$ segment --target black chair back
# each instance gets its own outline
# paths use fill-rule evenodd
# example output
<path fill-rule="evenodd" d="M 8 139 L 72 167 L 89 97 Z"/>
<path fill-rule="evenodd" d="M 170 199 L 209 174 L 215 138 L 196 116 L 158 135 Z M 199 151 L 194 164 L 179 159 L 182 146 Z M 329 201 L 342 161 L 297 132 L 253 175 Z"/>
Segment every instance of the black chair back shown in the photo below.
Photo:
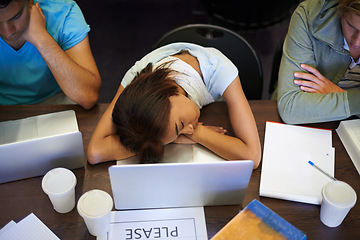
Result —
<path fill-rule="evenodd" d="M 275 1 L 263 0 L 252 1 L 220 0 L 202 0 L 203 7 L 210 17 L 211 23 L 235 30 L 246 32 L 253 32 L 269 30 L 277 26 L 290 19 L 292 13 L 301 0 L 279 0 Z"/>
<path fill-rule="evenodd" d="M 278 77 L 278 75 L 282 57 L 283 50 L 282 50 L 285 38 L 285 36 L 280 42 L 276 49 L 274 54 L 273 61 L 272 70 L 270 80 L 269 91 L 270 99 L 277 87 Z"/>

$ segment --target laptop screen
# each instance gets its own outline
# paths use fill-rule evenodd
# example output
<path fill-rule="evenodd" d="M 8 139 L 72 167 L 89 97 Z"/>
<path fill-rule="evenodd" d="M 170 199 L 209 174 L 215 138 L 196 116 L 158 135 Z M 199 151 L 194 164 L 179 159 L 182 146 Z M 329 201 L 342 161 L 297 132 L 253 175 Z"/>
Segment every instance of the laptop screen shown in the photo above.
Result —
<path fill-rule="evenodd" d="M 253 161 L 247 160 L 241 161 L 198 162 L 174 163 L 144 164 L 117 165 L 109 167 L 109 172 L 115 207 L 117 210 L 134 209 L 162 208 L 208 206 L 219 205 L 238 205 L 242 204 L 253 169 Z"/>

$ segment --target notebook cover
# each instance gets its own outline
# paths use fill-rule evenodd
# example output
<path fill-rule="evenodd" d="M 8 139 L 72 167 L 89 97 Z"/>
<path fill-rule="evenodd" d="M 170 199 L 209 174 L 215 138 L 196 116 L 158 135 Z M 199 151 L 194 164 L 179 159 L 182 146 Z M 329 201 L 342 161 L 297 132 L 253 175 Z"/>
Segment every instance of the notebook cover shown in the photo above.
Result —
<path fill-rule="evenodd" d="M 302 240 L 306 239 L 306 235 L 301 231 L 285 220 L 260 202 L 255 199 L 250 203 L 216 234 L 211 240 L 220 240 L 224 239 L 228 240 L 237 239 L 257 239 L 268 240 L 266 239 L 277 240 L 287 239 L 296 240 Z"/>

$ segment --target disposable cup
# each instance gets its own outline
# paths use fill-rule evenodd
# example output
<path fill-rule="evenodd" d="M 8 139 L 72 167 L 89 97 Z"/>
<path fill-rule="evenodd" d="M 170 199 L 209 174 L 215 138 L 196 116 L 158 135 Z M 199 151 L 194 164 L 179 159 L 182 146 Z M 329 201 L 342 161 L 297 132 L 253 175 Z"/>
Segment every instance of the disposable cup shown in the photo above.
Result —
<path fill-rule="evenodd" d="M 113 205 L 113 201 L 111 197 L 107 192 L 100 190 L 95 189 L 87 192 L 82 195 L 79 200 L 77 204 L 77 210 L 80 215 L 84 220 L 88 230 L 91 235 L 99 237 L 106 235 L 110 228 L 111 212 Z"/>
<path fill-rule="evenodd" d="M 60 213 L 65 213 L 69 212 L 74 208 L 75 204 L 75 187 L 77 182 L 76 177 L 73 172 L 65 168 L 56 168 L 51 170 L 43 177 L 42 182 L 42 188 L 44 192 L 48 195 L 53 206 L 56 211 Z"/>
<path fill-rule="evenodd" d="M 325 185 L 322 190 L 322 202 L 320 212 L 320 218 L 323 224 L 329 227 L 336 227 L 340 225 L 352 207 L 355 205 L 357 198 L 356 192 L 354 190 L 350 185 L 342 181 L 332 181 Z"/>

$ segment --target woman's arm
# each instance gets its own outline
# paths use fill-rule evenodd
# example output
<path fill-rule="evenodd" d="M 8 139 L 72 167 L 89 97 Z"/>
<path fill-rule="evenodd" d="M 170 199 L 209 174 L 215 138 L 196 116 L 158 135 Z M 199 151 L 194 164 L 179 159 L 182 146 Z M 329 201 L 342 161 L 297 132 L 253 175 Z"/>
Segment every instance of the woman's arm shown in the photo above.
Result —
<path fill-rule="evenodd" d="M 198 125 L 192 135 L 186 135 L 191 139 L 200 144 L 206 147 L 223 158 L 230 160 L 254 160 L 254 169 L 259 166 L 261 157 L 261 147 L 257 127 L 250 107 L 242 89 L 239 77 L 235 77 L 237 78 L 228 86 L 223 95 L 228 107 L 230 119 L 235 136 L 235 137 L 230 136 L 214 131 L 206 126 Z"/>
<path fill-rule="evenodd" d="M 112 114 L 114 106 L 118 98 L 124 89 L 121 84 L 114 98 L 104 113 L 99 122 L 90 140 L 88 148 L 87 155 L 89 163 L 94 164 L 107 161 L 118 160 L 124 159 L 135 155 L 134 153 L 128 150 L 121 144 L 120 139 L 116 132 L 115 126 L 112 120 Z"/>

